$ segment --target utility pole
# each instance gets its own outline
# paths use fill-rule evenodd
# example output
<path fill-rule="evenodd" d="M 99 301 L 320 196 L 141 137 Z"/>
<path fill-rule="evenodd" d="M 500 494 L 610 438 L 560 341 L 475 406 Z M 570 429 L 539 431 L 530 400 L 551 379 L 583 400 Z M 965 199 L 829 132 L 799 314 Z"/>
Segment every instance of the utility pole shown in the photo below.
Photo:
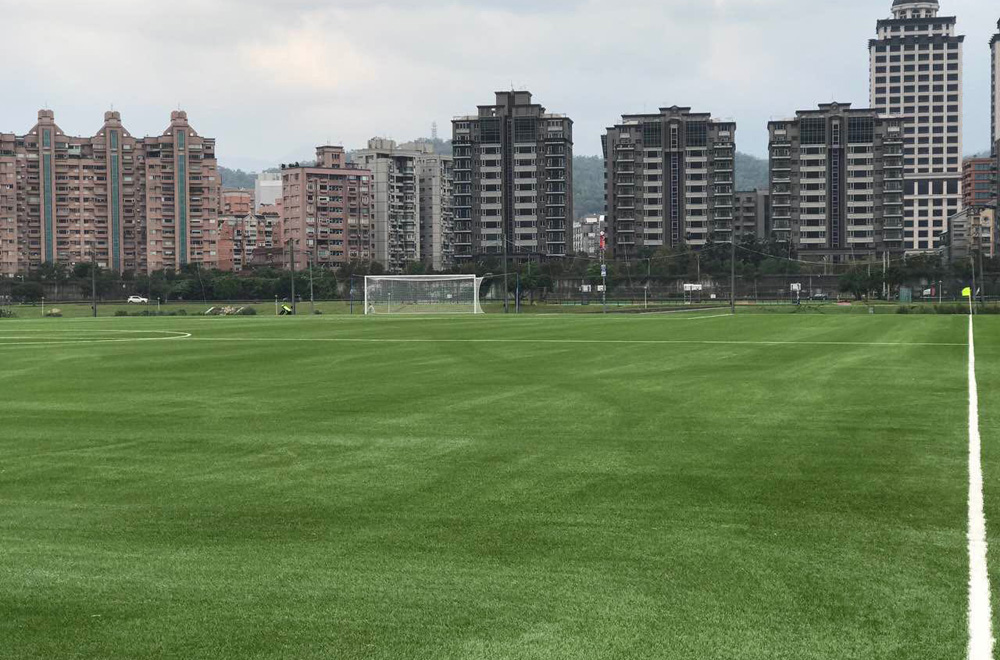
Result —
<path fill-rule="evenodd" d="M 602 297 L 603 313 L 607 314 L 607 275 L 606 252 L 606 235 L 604 231 L 601 232 L 600 254 L 600 258 L 602 282 Z"/>
<path fill-rule="evenodd" d="M 295 285 L 295 273 L 294 250 L 294 238 L 289 241 L 289 259 L 290 267 L 291 289 L 291 295 L 292 315 L 296 315 L 297 311 Z"/>
<path fill-rule="evenodd" d="M 313 255 L 311 251 L 309 254 L 309 270 L 310 292 L 310 296 L 311 314 L 315 315 L 314 285 L 313 274 Z"/>
<path fill-rule="evenodd" d="M 647 258 L 647 277 L 645 289 L 644 303 L 644 307 L 648 310 L 648 302 L 649 292 L 651 281 L 651 258 Z"/>
<path fill-rule="evenodd" d="M 973 302 L 976 296 L 976 262 L 974 254 L 970 254 L 970 259 L 972 267 L 972 289 L 970 299 L 970 306 L 972 309 L 972 314 L 975 315 L 975 308 Z"/>
<path fill-rule="evenodd" d="M 503 283 L 504 309 L 505 314 L 509 313 L 509 302 L 508 279 L 508 251 L 507 230 L 505 226 L 502 236 L 503 250 L 503 270 L 504 274 Z"/>
<path fill-rule="evenodd" d="M 93 317 L 98 318 L 98 309 L 96 287 L 96 252 L 92 249 L 91 277 L 92 291 L 92 297 Z"/>
<path fill-rule="evenodd" d="M 735 227 L 731 233 L 731 313 L 735 315 L 736 283 L 736 244 Z"/>

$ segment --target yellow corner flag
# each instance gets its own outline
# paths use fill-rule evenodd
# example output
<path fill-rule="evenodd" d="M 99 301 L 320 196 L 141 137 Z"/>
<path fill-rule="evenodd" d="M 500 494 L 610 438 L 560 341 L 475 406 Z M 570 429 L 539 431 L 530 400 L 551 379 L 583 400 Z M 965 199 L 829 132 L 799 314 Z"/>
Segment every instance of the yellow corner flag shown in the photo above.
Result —
<path fill-rule="evenodd" d="M 962 295 L 966 297 L 971 297 L 972 295 L 972 289 L 968 287 L 964 289 L 963 290 Z"/>

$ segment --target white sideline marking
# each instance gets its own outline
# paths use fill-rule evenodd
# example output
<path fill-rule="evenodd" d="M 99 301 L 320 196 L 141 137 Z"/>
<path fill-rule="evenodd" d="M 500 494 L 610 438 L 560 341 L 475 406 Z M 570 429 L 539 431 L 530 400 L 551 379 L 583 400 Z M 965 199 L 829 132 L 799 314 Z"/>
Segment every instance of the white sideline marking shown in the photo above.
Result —
<path fill-rule="evenodd" d="M 568 339 L 439 339 L 417 338 L 318 338 L 204 337 L 191 337 L 190 341 L 217 342 L 318 342 L 341 343 L 449 343 L 516 344 L 594 344 L 655 345 L 733 345 L 794 346 L 798 345 L 811 346 L 853 346 L 857 347 L 872 346 L 899 347 L 966 347 L 965 343 L 897 342 L 835 342 L 813 341 L 753 341 L 721 340 L 632 340 Z"/>
<path fill-rule="evenodd" d="M 37 335 L 4 335 L 0 330 L 0 348 L 7 347 L 42 346 L 81 344 L 166 341 L 189 339 L 193 337 L 191 333 L 175 331 L 151 330 L 83 330 L 61 329 L 48 329 L 40 331 Z M 58 339 L 48 336 L 52 333 L 69 333 L 74 335 L 93 334 L 154 334 L 165 335 L 157 337 L 130 337 L 118 339 Z M 31 340 L 37 338 L 43 339 L 47 341 L 7 341 L 10 340 Z M 18 332 L 24 333 L 29 331 L 22 329 Z"/>
<path fill-rule="evenodd" d="M 982 460 L 978 405 L 978 389 L 976 373 L 973 316 L 969 315 L 968 365 L 969 393 L 969 514 L 968 543 L 970 563 L 969 594 L 969 635 L 968 660 L 993 660 L 994 640 L 992 628 L 992 617 L 988 568 L 988 547 L 984 505 Z"/>

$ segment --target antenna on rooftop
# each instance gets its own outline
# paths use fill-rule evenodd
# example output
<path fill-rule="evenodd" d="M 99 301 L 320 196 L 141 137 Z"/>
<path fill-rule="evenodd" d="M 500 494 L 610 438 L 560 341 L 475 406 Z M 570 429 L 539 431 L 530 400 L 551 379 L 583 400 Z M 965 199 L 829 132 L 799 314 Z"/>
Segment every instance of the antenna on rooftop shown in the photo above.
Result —
<path fill-rule="evenodd" d="M 436 121 L 434 121 L 433 123 L 432 121 L 431 134 L 432 140 L 437 140 L 438 138 L 438 125 Z"/>

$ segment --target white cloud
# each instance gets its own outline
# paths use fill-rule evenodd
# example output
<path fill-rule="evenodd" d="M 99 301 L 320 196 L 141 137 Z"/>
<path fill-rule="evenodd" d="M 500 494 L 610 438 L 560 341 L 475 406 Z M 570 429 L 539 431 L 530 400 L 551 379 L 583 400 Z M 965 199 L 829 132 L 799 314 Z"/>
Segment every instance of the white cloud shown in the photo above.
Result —
<path fill-rule="evenodd" d="M 157 133 L 167 125 L 170 110 L 182 104 L 198 131 L 218 138 L 220 155 L 225 164 L 262 166 L 308 156 L 314 144 L 334 140 L 355 148 L 375 134 L 407 139 L 427 134 L 434 120 L 447 135 L 452 116 L 474 112 L 476 105 L 491 102 L 493 90 L 526 86 L 548 110 L 569 114 L 575 121 L 578 153 L 599 153 L 601 131 L 624 113 L 648 111 L 673 103 L 737 119 L 739 148 L 759 154 L 766 152 L 766 120 L 833 99 L 867 105 L 867 40 L 874 35 L 876 19 L 888 17 L 891 0 L 629 0 L 373 0 L 363 3 L 344 0 L 49 0 L 44 14 L 28 3 L 0 0 L 6 37 L 0 43 L 0 61 L 16 64 L 0 68 L 0 85 L 9 92 L 0 108 L 0 130 L 22 132 L 33 124 L 36 109 L 48 103 L 66 132 L 91 133 L 99 126 L 103 111 L 113 102 L 133 134 Z M 990 116 L 988 42 L 1000 13 L 994 0 L 942 0 L 944 14 L 957 14 L 966 41 L 966 144 L 969 151 L 987 147 Z"/>

